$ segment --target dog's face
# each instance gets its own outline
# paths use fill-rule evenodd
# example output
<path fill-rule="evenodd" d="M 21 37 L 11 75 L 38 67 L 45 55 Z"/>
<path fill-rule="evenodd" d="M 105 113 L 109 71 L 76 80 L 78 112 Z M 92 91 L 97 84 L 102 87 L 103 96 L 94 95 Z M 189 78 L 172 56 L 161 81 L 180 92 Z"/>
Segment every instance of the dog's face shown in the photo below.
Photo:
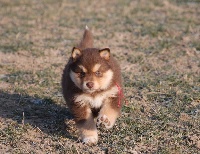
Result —
<path fill-rule="evenodd" d="M 113 73 L 112 68 L 108 65 L 107 61 L 109 60 L 110 56 L 110 50 L 107 48 L 102 50 L 94 49 L 87 49 L 82 51 L 76 48 L 75 47 L 72 51 L 72 63 L 70 66 L 70 77 L 76 86 L 84 92 L 87 93 L 91 93 L 107 89 L 110 85 L 112 82 L 113 77 Z"/>

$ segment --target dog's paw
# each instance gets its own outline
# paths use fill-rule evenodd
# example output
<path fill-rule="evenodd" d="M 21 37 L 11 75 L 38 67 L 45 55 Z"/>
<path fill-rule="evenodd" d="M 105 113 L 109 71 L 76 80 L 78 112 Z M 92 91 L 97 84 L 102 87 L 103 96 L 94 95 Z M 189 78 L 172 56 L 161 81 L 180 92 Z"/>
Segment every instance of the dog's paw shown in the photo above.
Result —
<path fill-rule="evenodd" d="M 102 123 L 106 128 L 107 129 L 108 129 L 112 127 L 111 123 L 107 116 L 105 115 L 100 115 L 97 119 L 97 126 L 100 126 Z"/>
<path fill-rule="evenodd" d="M 88 145 L 93 145 L 97 144 L 98 140 L 98 137 L 96 136 L 87 136 L 86 138 L 85 136 L 82 140 L 82 142 Z"/>

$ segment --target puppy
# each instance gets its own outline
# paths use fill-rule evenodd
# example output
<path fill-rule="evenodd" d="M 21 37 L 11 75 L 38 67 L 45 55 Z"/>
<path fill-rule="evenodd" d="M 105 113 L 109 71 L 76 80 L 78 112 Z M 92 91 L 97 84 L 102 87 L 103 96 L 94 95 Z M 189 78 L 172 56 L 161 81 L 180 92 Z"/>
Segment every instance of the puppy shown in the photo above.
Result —
<path fill-rule="evenodd" d="M 93 37 L 90 31 L 86 25 L 86 28 L 82 39 L 79 45 L 73 48 L 70 59 L 64 69 L 62 79 L 62 84 L 63 94 L 67 104 L 70 110 L 73 115 L 78 129 L 80 133 L 80 137 L 83 142 L 87 144 L 96 144 L 98 140 L 97 128 L 96 125 L 103 124 L 107 129 L 112 128 L 117 118 L 120 114 L 120 112 L 122 105 L 122 96 L 123 92 L 122 90 L 121 73 L 120 68 L 116 60 L 112 56 L 109 48 L 98 49 L 93 47 Z"/>

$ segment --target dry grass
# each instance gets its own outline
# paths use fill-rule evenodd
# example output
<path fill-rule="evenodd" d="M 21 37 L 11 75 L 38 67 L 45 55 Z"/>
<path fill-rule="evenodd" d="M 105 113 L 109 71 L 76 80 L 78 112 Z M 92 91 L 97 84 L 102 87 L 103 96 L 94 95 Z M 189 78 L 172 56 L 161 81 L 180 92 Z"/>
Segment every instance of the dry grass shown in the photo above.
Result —
<path fill-rule="evenodd" d="M 31 1 L 21 0 L 1 0 L 0 19 L 0 103 L 0 153 L 119 153 L 136 153 L 191 154 L 199 153 L 200 147 L 200 35 L 200 4 L 199 0 L 189 1 L 161 1 L 157 0 L 147 1 L 115 0 L 105 1 L 75 1 L 35 0 Z M 97 146 L 89 147 L 79 142 L 76 128 L 62 97 L 60 82 L 62 71 L 70 55 L 71 49 L 79 40 L 86 24 L 91 27 L 96 39 L 95 43 L 97 47 L 110 47 L 113 54 L 120 62 L 123 74 L 125 94 L 130 103 L 124 106 L 122 115 L 113 129 L 107 131 L 103 129 L 99 131 L 100 138 Z"/>

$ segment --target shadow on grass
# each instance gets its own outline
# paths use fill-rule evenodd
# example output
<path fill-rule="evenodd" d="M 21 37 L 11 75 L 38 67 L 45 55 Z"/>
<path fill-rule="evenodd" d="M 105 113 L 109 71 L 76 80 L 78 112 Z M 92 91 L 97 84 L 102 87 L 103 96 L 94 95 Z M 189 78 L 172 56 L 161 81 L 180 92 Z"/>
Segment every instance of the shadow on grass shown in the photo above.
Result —
<path fill-rule="evenodd" d="M 13 53 L 17 51 L 18 50 L 16 46 L 12 45 L 0 45 L 0 52 L 7 53 Z"/>
<path fill-rule="evenodd" d="M 67 131 L 71 128 L 65 122 L 65 120 L 70 120 L 73 118 L 72 117 L 67 108 L 68 107 L 61 106 L 56 104 L 53 100 L 49 99 L 44 99 L 36 98 L 31 96 L 18 94 L 10 94 L 6 92 L 0 90 L 0 117 L 5 118 L 11 119 L 18 122 L 18 124 L 22 124 L 23 122 L 23 111 L 24 113 L 24 123 L 26 124 L 30 124 L 31 126 L 39 128 L 42 132 L 51 135 L 55 135 L 62 136 L 66 137 L 70 139 L 74 139 L 74 137 L 70 135 L 69 131 Z"/>

